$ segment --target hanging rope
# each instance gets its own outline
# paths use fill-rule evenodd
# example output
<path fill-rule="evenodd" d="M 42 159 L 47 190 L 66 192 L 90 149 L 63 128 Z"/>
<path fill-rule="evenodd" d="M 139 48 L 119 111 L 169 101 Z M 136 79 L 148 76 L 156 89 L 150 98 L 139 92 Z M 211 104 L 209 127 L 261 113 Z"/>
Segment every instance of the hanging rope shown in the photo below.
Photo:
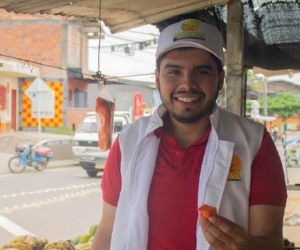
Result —
<path fill-rule="evenodd" d="M 98 65 L 97 69 L 98 69 L 95 75 L 91 75 L 96 79 L 97 79 L 102 83 L 105 85 L 106 85 L 106 80 L 105 75 L 101 73 L 100 68 L 100 57 L 101 47 L 102 31 L 101 20 L 102 22 L 101 12 L 102 4 L 102 0 L 99 0 L 99 17 L 98 15 L 99 31 L 98 48 Z"/>

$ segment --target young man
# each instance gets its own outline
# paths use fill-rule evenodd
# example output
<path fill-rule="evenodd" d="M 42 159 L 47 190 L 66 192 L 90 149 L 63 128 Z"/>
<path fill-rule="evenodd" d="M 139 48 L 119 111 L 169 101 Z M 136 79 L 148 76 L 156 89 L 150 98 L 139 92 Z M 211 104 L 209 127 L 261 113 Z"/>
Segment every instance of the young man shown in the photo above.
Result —
<path fill-rule="evenodd" d="M 122 131 L 112 147 L 107 161 L 101 185 L 103 193 L 103 214 L 92 245 L 92 250 L 200 250 L 217 249 L 228 250 L 239 249 L 268 250 L 283 249 L 282 236 L 282 224 L 287 195 L 282 166 L 277 150 L 269 134 L 261 124 L 229 113 L 217 107 L 216 102 L 219 91 L 223 88 L 224 74 L 223 65 L 224 61 L 222 36 L 217 29 L 210 25 L 197 20 L 189 19 L 171 25 L 163 30 L 158 41 L 157 54 L 156 86 L 159 91 L 163 103 L 152 116 L 142 118 L 127 127 Z M 204 204 L 216 207 L 218 214 L 207 219 L 200 216 L 196 208 Z"/>

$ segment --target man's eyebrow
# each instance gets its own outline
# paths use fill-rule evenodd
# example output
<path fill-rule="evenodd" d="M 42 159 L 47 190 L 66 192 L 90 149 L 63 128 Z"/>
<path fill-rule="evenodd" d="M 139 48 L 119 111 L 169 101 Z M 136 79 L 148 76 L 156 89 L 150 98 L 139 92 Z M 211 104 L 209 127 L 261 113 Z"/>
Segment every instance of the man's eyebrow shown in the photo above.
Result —
<path fill-rule="evenodd" d="M 213 67 L 210 65 L 198 65 L 200 66 L 196 66 L 195 69 L 202 69 L 213 70 Z"/>
<path fill-rule="evenodd" d="M 199 65 L 193 68 L 197 70 L 201 69 L 212 70 L 213 70 L 213 67 L 211 65 L 207 65 L 205 64 L 203 65 Z M 180 69 L 184 68 L 183 66 L 176 64 L 168 63 L 163 67 L 167 69 L 168 68 L 173 68 Z"/>
<path fill-rule="evenodd" d="M 163 67 L 166 68 L 174 68 L 181 69 L 184 67 L 177 64 L 168 63 Z"/>

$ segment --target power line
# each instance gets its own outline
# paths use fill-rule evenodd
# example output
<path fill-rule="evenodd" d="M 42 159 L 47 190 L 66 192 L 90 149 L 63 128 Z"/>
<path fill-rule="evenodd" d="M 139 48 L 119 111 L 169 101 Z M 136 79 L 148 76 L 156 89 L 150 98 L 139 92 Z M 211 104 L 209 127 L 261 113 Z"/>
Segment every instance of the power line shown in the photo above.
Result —
<path fill-rule="evenodd" d="M 5 55 L 0 53 L 0 56 L 4 57 L 21 61 L 23 61 L 25 66 L 30 70 L 30 63 L 42 66 L 47 67 L 58 69 L 71 72 L 75 74 L 80 74 L 84 76 L 88 76 L 92 78 L 93 78 L 94 75 L 83 73 L 78 71 L 72 70 L 65 68 L 57 66 L 50 65 L 42 63 L 35 61 L 29 60 L 22 58 L 13 56 Z M 105 79 L 125 78 L 132 77 L 151 75 L 155 73 L 144 73 L 142 74 L 135 74 L 119 76 L 110 76 Z"/>

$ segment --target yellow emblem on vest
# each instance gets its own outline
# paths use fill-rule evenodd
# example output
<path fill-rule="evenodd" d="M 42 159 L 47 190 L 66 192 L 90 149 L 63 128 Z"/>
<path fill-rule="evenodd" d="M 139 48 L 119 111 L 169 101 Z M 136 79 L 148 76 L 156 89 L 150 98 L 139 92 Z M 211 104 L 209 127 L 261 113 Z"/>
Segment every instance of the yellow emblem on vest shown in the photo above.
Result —
<path fill-rule="evenodd" d="M 242 163 L 239 157 L 235 155 L 233 155 L 231 164 L 227 180 L 230 181 L 241 181 L 241 177 L 240 172 L 242 167 Z"/>

